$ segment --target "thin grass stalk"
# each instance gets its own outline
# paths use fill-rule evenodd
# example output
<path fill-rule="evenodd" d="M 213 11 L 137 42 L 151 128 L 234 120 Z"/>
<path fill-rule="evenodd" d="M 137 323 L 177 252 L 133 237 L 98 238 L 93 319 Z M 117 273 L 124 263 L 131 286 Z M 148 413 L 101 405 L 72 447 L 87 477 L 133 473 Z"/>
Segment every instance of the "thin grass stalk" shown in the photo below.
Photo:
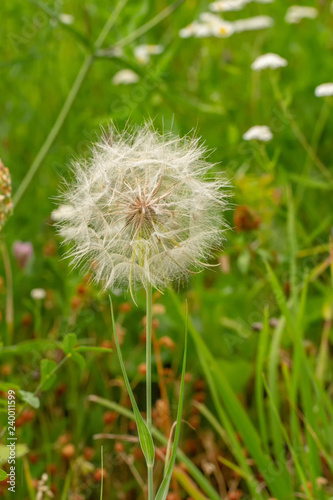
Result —
<path fill-rule="evenodd" d="M 14 331 L 14 309 L 13 286 L 13 278 L 11 264 L 6 243 L 3 241 L 1 241 L 1 251 L 2 251 L 4 267 L 6 279 L 6 311 L 5 316 L 7 329 L 7 333 L 6 340 L 5 344 L 11 345 L 13 337 Z"/>

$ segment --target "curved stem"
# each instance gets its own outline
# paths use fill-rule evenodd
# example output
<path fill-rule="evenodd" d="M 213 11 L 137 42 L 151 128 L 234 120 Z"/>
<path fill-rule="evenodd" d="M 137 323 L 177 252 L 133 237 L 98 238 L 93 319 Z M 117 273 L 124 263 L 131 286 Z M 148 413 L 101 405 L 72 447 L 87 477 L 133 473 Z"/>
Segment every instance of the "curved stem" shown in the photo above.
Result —
<path fill-rule="evenodd" d="M 150 433 L 152 433 L 152 383 L 151 379 L 152 349 L 152 287 L 148 283 L 146 293 L 146 400 L 147 426 Z M 153 500 L 154 496 L 153 487 L 153 468 L 148 466 L 148 500 Z"/>
<path fill-rule="evenodd" d="M 110 16 L 103 28 L 94 45 L 94 53 L 86 56 L 74 82 L 68 94 L 64 104 L 52 128 L 33 162 L 16 192 L 13 198 L 13 203 L 15 207 L 18 204 L 46 156 L 59 133 L 78 93 L 91 66 L 95 58 L 95 54 L 101 47 L 110 31 L 117 19 L 120 12 L 127 2 L 129 0 L 121 0 Z"/>
<path fill-rule="evenodd" d="M 308 156 L 317 167 L 325 178 L 332 181 L 332 176 L 323 163 L 317 155 L 314 149 L 307 140 L 294 118 L 290 112 L 289 108 L 285 101 L 283 97 L 276 77 L 271 74 L 271 81 L 273 89 L 274 94 L 280 106 L 285 117 L 288 121 L 295 135 L 303 148 L 306 152 Z"/>

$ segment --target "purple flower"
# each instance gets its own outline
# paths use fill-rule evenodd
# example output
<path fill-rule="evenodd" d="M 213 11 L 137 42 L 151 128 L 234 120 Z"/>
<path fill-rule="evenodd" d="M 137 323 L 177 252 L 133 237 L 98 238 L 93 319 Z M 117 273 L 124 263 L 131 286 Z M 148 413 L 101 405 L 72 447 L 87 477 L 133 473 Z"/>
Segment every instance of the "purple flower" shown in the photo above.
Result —
<path fill-rule="evenodd" d="M 13 245 L 13 253 L 14 257 L 17 262 L 18 266 L 22 269 L 26 267 L 34 252 L 32 243 L 30 242 L 15 241 Z"/>

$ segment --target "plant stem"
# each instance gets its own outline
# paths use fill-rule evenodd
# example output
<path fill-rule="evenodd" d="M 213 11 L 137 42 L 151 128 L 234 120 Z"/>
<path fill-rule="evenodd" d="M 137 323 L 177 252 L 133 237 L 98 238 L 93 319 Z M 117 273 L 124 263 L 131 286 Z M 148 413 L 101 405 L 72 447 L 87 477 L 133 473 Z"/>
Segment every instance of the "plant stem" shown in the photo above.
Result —
<path fill-rule="evenodd" d="M 64 104 L 52 128 L 33 162 L 16 192 L 13 198 L 13 203 L 15 207 L 18 204 L 46 156 L 59 133 L 67 116 L 93 62 L 96 54 L 101 47 L 110 31 L 117 19 L 120 12 L 127 2 L 129 0 L 120 0 L 118 4 L 110 16 L 99 35 L 94 45 L 94 52 L 86 56 L 74 82 L 68 94 Z"/>
<path fill-rule="evenodd" d="M 150 433 L 152 433 L 152 383 L 151 379 L 152 349 L 152 287 L 148 283 L 146 293 L 146 400 L 147 426 Z M 153 468 L 148 466 L 148 500 L 153 500 L 154 496 L 153 487 Z"/>
<path fill-rule="evenodd" d="M 327 168 L 319 158 L 313 148 L 309 143 L 292 115 L 284 99 L 277 80 L 275 76 L 271 75 L 271 81 L 273 89 L 274 94 L 280 106 L 285 117 L 288 121 L 295 135 L 308 156 L 321 172 L 323 176 L 327 179 L 331 181 L 332 177 L 330 173 Z"/>
<path fill-rule="evenodd" d="M 13 337 L 14 329 L 14 324 L 13 287 L 13 279 L 10 259 L 9 256 L 6 244 L 4 241 L 1 241 L 1 250 L 3 255 L 3 259 L 4 267 L 6 278 L 6 317 L 7 333 L 6 344 L 10 345 Z"/>

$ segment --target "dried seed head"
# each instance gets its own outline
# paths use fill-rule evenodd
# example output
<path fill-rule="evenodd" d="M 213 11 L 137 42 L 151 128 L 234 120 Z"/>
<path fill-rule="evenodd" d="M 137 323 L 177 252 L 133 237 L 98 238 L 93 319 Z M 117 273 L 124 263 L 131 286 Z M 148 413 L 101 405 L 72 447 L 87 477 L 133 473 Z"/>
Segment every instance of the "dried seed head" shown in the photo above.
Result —
<path fill-rule="evenodd" d="M 7 220 L 12 213 L 13 209 L 12 197 L 11 196 L 12 192 L 11 179 L 9 169 L 5 167 L 0 158 L 0 231 L 2 230 Z"/>
<path fill-rule="evenodd" d="M 195 138 L 180 138 L 171 134 L 162 135 L 155 131 L 150 123 L 132 134 L 127 132 L 120 134 L 111 125 L 110 138 L 106 137 L 94 147 L 92 157 L 88 162 L 80 161 L 74 163 L 73 168 L 75 180 L 62 196 L 62 200 L 66 207 L 57 223 L 66 242 L 73 243 L 68 255 L 72 257 L 74 266 L 81 265 L 91 269 L 92 261 L 96 280 L 102 282 L 105 289 L 115 286 L 128 286 L 131 290 L 137 285 L 151 285 L 157 288 L 163 288 L 173 281 L 185 278 L 189 272 L 202 269 L 204 262 L 210 255 L 211 249 L 220 247 L 225 226 L 221 213 L 225 206 L 227 182 L 218 178 L 204 179 L 212 165 L 203 160 L 205 150 Z"/>

